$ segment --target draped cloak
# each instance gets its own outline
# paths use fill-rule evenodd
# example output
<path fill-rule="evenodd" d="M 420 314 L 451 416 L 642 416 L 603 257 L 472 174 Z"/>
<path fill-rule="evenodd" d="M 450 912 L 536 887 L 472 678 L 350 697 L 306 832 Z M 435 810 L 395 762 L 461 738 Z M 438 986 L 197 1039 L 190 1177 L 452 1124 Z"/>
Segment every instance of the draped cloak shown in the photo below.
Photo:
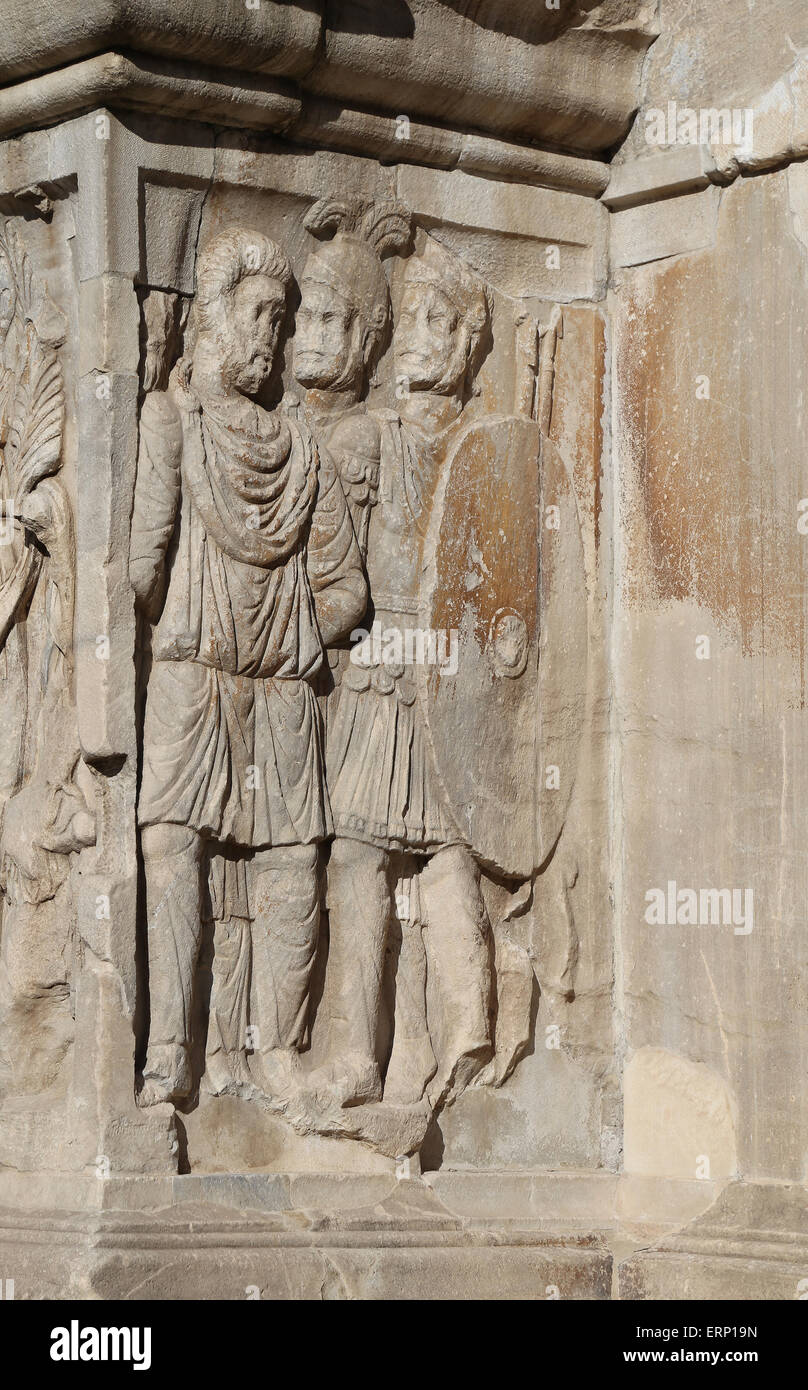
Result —
<path fill-rule="evenodd" d="M 307 428 L 280 413 L 248 408 L 248 424 L 225 403 L 199 399 L 187 382 L 169 395 L 155 394 L 144 401 L 130 564 L 159 568 L 162 553 L 168 550 L 166 598 L 152 639 L 153 662 L 147 693 L 139 819 L 141 826 L 165 821 L 182 824 L 222 841 L 249 848 L 320 841 L 332 832 L 332 824 L 324 773 L 320 717 L 311 684 L 323 661 L 322 613 L 332 628 L 340 615 L 347 631 L 364 609 L 366 589 L 359 553 L 342 491 L 330 458 L 319 456 Z"/>

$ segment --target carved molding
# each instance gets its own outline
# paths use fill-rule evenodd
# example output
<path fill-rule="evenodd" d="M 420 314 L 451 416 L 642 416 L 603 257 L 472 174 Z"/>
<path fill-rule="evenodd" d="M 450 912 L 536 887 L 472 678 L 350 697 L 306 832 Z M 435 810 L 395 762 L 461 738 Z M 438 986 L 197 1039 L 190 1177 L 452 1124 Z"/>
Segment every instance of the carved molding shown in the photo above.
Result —
<path fill-rule="evenodd" d="M 361 90 L 361 105 L 395 117 L 401 112 L 439 124 L 449 119 L 487 133 L 594 151 L 610 149 L 629 128 L 643 54 L 656 35 L 653 7 L 645 0 L 601 0 L 597 5 L 562 5 L 559 10 L 518 3 L 439 3 L 435 0 L 390 0 L 382 7 L 349 4 L 327 11 L 324 3 L 301 6 L 264 1 L 260 6 L 222 10 L 216 0 L 184 0 L 174 6 L 169 20 L 158 0 L 142 0 L 135 11 L 121 0 L 103 4 L 65 3 L 41 18 L 34 34 L 21 17 L 22 0 L 3 0 L 0 61 L 6 80 L 22 78 L 115 48 L 148 54 L 147 62 L 174 59 L 170 72 L 186 60 L 220 66 L 222 82 L 231 82 L 233 69 L 261 75 L 280 79 L 291 97 L 331 98 L 338 105 L 354 102 Z M 436 50 L 445 58 L 435 67 Z"/>

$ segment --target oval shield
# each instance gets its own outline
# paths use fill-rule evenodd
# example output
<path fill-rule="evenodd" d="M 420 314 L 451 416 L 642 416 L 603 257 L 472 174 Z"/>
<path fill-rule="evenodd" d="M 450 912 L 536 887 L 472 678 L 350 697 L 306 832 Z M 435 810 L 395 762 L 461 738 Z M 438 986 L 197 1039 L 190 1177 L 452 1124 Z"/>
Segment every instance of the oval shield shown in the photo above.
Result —
<path fill-rule="evenodd" d="M 442 659 L 417 665 L 419 694 L 440 779 L 456 820 L 482 865 L 509 877 L 527 878 L 544 862 L 557 840 L 571 792 L 584 708 L 586 649 L 586 601 L 580 532 L 573 488 L 561 458 L 530 419 L 512 416 L 486 419 L 471 426 L 456 443 L 444 468 L 424 542 L 420 620 L 436 641 Z"/>

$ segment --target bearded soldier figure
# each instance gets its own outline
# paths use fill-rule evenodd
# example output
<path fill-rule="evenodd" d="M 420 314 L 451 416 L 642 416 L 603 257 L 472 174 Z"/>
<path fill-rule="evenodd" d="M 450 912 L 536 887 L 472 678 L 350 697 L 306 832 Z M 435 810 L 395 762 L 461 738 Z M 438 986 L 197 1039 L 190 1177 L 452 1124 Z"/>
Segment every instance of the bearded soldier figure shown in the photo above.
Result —
<path fill-rule="evenodd" d="M 189 1044 L 209 856 L 220 846 L 248 857 L 257 1012 L 255 1080 L 268 1096 L 280 1101 L 293 1088 L 307 1025 L 308 993 L 319 919 L 319 844 L 331 834 L 332 822 L 324 778 L 320 719 L 313 687 L 327 644 L 343 639 L 365 612 L 367 591 L 359 549 L 335 467 L 316 447 L 306 426 L 255 400 L 271 376 L 292 276 L 286 254 L 260 233 L 233 228 L 216 237 L 199 257 L 195 306 L 197 336 L 192 359 L 179 362 L 167 393 L 154 392 L 144 400 L 129 571 L 137 597 L 155 623 L 146 705 L 142 779 L 138 811 L 147 895 L 151 1020 L 141 1104 L 180 1100 L 193 1086 Z"/>
<path fill-rule="evenodd" d="M 384 961 L 397 875 L 403 854 L 415 866 L 411 891 L 418 891 L 440 989 L 443 1016 L 437 1074 L 431 1094 L 436 1102 L 462 1089 L 491 1056 L 489 926 L 481 894 L 479 868 L 442 789 L 412 673 L 399 662 L 381 659 L 347 666 L 335 715 L 329 723 L 328 770 L 335 829 L 328 874 L 331 939 L 328 965 L 337 1006 L 332 1055 L 316 1080 L 341 1105 L 377 1100 L 383 1094 L 377 1047 Z M 367 565 L 375 618 L 388 630 L 403 632 L 417 626 L 423 541 L 447 452 L 458 436 L 462 414 L 486 346 L 491 314 L 490 293 L 473 271 L 429 239 L 424 254 L 408 261 L 393 348 L 402 415 L 384 415 L 378 503 L 371 513 Z M 428 1044 L 422 1036 L 397 1076 L 384 1098 L 417 1103 L 435 1062 L 413 1054 Z"/>

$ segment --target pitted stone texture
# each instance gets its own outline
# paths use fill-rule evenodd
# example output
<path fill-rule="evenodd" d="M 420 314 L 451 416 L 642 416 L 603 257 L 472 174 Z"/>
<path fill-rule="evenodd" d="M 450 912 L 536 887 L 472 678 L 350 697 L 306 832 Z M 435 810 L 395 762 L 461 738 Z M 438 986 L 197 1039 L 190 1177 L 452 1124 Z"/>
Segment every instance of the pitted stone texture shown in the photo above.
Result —
<path fill-rule="evenodd" d="M 641 56 L 655 34 L 652 0 L 607 0 L 564 8 L 526 7 L 514 0 L 444 6 L 433 0 L 391 0 L 384 14 L 373 16 L 354 0 L 327 7 L 323 0 L 310 4 L 219 5 L 216 0 L 181 0 L 168 18 L 156 0 L 61 6 L 38 17 L 36 24 L 19 0 L 4 0 L 1 60 L 7 79 L 23 77 L 110 49 L 136 49 L 154 56 L 267 74 L 299 83 L 305 92 L 353 104 L 361 92 L 361 105 L 454 123 L 580 149 L 607 149 L 624 133 L 635 102 Z"/>

